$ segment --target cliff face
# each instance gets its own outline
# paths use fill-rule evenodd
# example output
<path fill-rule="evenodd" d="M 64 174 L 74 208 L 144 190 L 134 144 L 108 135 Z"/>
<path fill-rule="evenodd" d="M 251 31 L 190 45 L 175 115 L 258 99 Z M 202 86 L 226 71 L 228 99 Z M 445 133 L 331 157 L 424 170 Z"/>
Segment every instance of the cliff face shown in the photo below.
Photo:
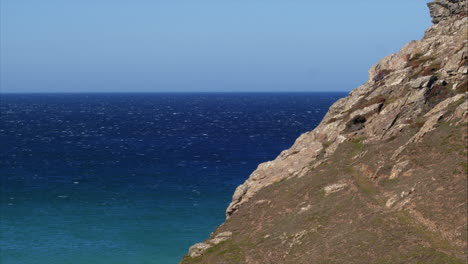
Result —
<path fill-rule="evenodd" d="M 468 66 L 468 23 L 466 1 L 450 0 L 437 0 L 428 4 L 434 24 L 427 30 L 422 40 L 410 42 L 397 53 L 387 56 L 369 70 L 369 80 L 333 105 L 319 126 L 312 131 L 301 135 L 290 149 L 283 151 L 275 160 L 259 165 L 246 182 L 238 187 L 226 212 L 226 222 L 205 242 L 194 245 L 181 263 L 464 263 L 467 257 L 467 169 L 467 139 L 468 103 L 466 99 Z"/>

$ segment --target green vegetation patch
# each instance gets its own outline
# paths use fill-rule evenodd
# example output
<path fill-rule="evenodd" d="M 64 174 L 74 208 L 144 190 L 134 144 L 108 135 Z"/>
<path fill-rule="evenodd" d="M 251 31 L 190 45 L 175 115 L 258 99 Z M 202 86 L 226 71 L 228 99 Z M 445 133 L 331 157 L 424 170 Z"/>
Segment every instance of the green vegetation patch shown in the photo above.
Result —
<path fill-rule="evenodd" d="M 243 263 L 245 258 L 244 254 L 240 246 L 234 243 L 230 240 L 224 241 L 206 250 L 202 256 L 196 257 L 185 256 L 181 263 L 184 264 L 196 264 L 207 263 L 206 260 L 212 257 L 218 258 L 222 257 L 226 264 L 231 264 Z"/>
<path fill-rule="evenodd" d="M 353 149 L 353 154 L 358 154 L 362 152 L 364 148 L 364 144 L 363 142 L 366 138 L 365 136 L 361 136 L 352 139 L 351 142 Z"/>

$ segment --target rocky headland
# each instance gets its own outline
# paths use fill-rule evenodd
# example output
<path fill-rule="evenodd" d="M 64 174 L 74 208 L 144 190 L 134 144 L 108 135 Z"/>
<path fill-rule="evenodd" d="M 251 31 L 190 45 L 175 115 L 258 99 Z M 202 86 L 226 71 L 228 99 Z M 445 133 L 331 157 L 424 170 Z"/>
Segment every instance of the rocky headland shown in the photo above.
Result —
<path fill-rule="evenodd" d="M 226 220 L 206 241 L 192 246 L 182 263 L 356 263 L 467 263 L 468 243 L 467 221 L 468 187 L 467 175 L 468 105 L 467 97 L 468 85 L 468 31 L 467 2 L 459 0 L 436 0 L 428 4 L 433 23 L 421 40 L 410 42 L 397 53 L 384 58 L 370 69 L 368 81 L 334 104 L 317 128 L 300 136 L 291 148 L 282 152 L 275 160 L 261 164 L 235 192 L 226 213 Z"/>

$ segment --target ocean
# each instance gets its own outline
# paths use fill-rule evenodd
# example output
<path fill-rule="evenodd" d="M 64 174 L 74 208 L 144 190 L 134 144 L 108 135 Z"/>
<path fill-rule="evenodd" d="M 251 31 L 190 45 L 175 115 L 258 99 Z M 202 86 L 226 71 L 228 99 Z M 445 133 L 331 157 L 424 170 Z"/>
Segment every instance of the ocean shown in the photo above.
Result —
<path fill-rule="evenodd" d="M 281 151 L 290 147 L 299 135 L 317 126 L 333 102 L 347 94 L 343 93 L 204 93 L 156 94 L 2 94 L 0 100 L 0 264 L 169 264 L 178 263 L 191 245 L 206 239 L 215 228 L 224 221 L 224 212 L 231 199 L 234 189 L 246 179 L 259 163 L 274 159 Z"/>

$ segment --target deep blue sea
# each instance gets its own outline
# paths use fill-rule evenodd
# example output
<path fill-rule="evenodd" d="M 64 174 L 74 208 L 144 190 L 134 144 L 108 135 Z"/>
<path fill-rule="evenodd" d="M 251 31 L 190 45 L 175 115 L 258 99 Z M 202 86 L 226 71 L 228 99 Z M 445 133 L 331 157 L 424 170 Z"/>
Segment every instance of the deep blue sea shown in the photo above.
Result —
<path fill-rule="evenodd" d="M 320 121 L 332 103 L 345 93 L 221 93 L 201 94 L 28 94 L 24 95 L 2 94 L 0 100 L 0 192 L 0 264 L 177 264 L 191 244 L 204 240 L 224 219 L 224 212 L 236 187 L 244 181 L 259 163 L 273 159 L 284 149 L 288 148 L 300 134 L 314 128 Z"/>

